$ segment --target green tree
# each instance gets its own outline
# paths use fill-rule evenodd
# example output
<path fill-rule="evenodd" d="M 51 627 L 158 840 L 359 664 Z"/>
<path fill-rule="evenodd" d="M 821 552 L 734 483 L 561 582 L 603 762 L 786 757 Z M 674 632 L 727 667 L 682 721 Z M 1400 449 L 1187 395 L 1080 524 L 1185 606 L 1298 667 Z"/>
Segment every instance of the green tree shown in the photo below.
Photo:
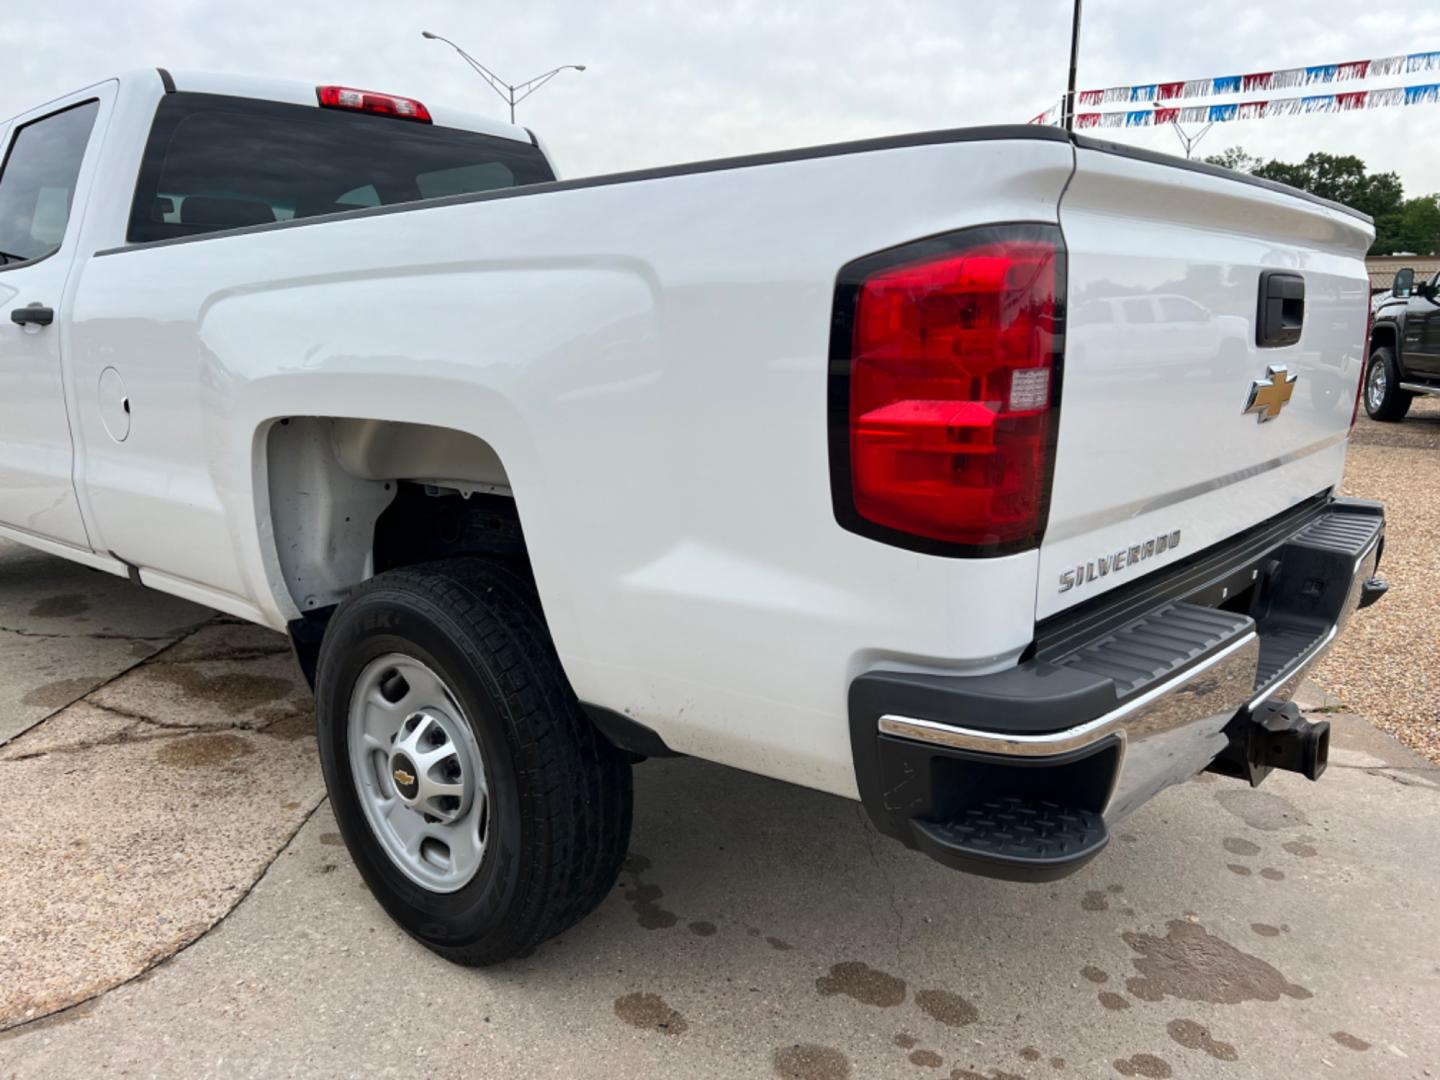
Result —
<path fill-rule="evenodd" d="M 1440 253 L 1440 193 L 1409 199 L 1404 202 L 1394 240 L 1393 250 L 1410 252 L 1420 255 L 1432 255 Z"/>
<path fill-rule="evenodd" d="M 1253 169 L 1254 175 L 1290 185 L 1367 213 L 1374 219 L 1377 235 L 1371 254 L 1385 254 L 1404 249 L 1401 240 L 1404 204 L 1403 188 L 1398 175 L 1392 172 L 1370 174 L 1366 169 L 1363 161 L 1354 155 L 1333 155 L 1316 151 L 1300 163 L 1270 161 Z"/>
<path fill-rule="evenodd" d="M 1206 163 L 1246 173 L 1251 173 L 1264 164 L 1263 159 L 1249 153 L 1240 147 L 1234 146 L 1226 149 L 1217 154 L 1209 156 L 1204 159 Z"/>

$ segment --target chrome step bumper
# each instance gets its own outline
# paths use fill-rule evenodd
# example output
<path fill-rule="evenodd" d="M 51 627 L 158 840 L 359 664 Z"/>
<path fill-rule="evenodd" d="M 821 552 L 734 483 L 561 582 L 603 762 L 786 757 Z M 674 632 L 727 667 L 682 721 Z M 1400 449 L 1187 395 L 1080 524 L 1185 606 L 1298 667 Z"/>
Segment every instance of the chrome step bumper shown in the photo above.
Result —
<path fill-rule="evenodd" d="M 1184 781 L 1217 761 L 1275 701 L 1284 701 L 1358 607 L 1379 594 L 1372 583 L 1383 545 L 1384 517 L 1379 504 L 1334 499 L 1282 527 L 1261 535 L 1265 543 L 1236 544 L 1236 560 L 1213 559 L 1183 581 L 1183 591 L 1139 612 L 1117 603 L 1122 623 L 1088 614 L 1082 624 L 1094 633 L 1060 632 L 1028 662 L 996 675 L 966 677 L 875 671 L 856 678 L 850 693 L 852 746 L 862 798 L 877 828 L 954 866 L 994 876 L 1051 878 L 1076 869 L 1105 846 L 1093 822 L 1115 822 L 1168 786 Z M 1021 840 L 978 836 L 975 823 L 997 818 L 976 809 L 1000 798 L 1052 808 L 1043 819 L 1086 821 L 1086 843 L 1073 845 L 1075 855 L 1027 860 Z M 968 839 L 949 851 L 945 837 Z"/>

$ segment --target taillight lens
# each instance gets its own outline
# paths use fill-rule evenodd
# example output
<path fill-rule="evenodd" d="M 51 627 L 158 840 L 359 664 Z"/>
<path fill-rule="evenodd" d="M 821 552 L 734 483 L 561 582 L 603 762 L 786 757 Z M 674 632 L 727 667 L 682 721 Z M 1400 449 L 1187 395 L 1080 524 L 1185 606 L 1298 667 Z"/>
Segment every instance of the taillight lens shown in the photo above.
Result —
<path fill-rule="evenodd" d="M 1036 546 L 1043 531 L 1048 504 L 1058 411 L 1063 318 L 1064 255 L 1062 237 L 1055 226 L 1019 225 L 972 230 L 882 253 L 846 266 L 839 279 L 832 347 L 831 428 L 832 492 L 838 521 L 854 531 L 914 549 L 949 555 L 996 555 Z"/>
<path fill-rule="evenodd" d="M 330 85 L 317 87 L 317 96 L 321 106 L 369 113 L 431 124 L 432 119 L 427 107 L 417 100 L 388 94 Z"/>

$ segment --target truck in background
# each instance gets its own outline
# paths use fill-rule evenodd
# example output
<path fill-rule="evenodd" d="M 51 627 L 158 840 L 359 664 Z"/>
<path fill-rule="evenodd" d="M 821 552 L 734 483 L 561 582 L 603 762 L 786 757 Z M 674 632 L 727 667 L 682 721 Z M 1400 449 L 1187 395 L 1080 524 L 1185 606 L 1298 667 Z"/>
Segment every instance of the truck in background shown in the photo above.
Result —
<path fill-rule="evenodd" d="M 1370 339 L 1370 354 L 1364 382 L 1364 398 L 1367 414 L 1374 420 L 1389 422 L 1403 420 L 1416 396 L 1440 394 L 1440 272 L 1417 284 L 1413 268 L 1403 268 L 1397 272 L 1389 296 L 1381 298 L 1374 310 Z"/>

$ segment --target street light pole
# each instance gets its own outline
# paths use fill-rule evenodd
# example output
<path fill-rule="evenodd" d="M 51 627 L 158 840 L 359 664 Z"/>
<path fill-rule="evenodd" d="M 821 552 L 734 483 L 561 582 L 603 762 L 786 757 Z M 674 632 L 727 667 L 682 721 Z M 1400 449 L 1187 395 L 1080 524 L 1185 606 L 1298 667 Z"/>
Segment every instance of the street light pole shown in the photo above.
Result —
<path fill-rule="evenodd" d="M 515 124 L 515 109 L 517 104 L 528 97 L 557 75 L 565 70 L 586 71 L 586 65 L 566 64 L 518 84 L 508 84 L 451 40 L 427 30 L 422 32 L 422 38 L 443 42 L 448 45 L 509 104 L 511 124 Z"/>

